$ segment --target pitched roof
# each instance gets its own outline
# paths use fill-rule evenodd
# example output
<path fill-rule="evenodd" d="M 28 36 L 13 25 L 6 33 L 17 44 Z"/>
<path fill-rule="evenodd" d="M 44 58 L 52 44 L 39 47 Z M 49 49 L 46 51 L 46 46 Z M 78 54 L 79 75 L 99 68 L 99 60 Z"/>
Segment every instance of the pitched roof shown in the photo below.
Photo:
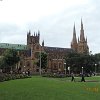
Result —
<path fill-rule="evenodd" d="M 46 52 L 63 52 L 68 53 L 69 52 L 73 52 L 73 49 L 69 48 L 65 48 L 53 47 L 49 47 L 45 46 L 44 49 Z"/>
<path fill-rule="evenodd" d="M 0 48 L 5 48 L 6 50 L 6 48 L 10 49 L 23 50 L 27 50 L 27 45 L 18 44 L 14 44 L 4 43 L 0 43 Z"/>

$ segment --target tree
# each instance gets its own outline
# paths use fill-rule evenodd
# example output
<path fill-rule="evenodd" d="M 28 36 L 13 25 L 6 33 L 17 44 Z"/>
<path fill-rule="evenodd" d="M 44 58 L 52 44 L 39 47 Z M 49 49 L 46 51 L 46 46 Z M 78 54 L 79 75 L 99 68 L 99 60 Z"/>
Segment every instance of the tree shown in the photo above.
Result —
<path fill-rule="evenodd" d="M 42 52 L 40 56 L 39 54 L 39 61 L 37 62 L 37 66 L 39 66 L 40 68 L 40 59 L 41 59 L 41 68 L 46 69 L 47 65 L 47 54 L 44 52 Z M 41 58 L 40 58 L 40 57 L 41 57 Z"/>
<path fill-rule="evenodd" d="M 17 54 L 17 51 L 13 49 L 7 49 L 2 56 L 2 58 L 0 60 L 0 65 L 5 69 L 6 69 L 7 72 L 13 69 L 14 67 L 15 69 L 15 64 L 19 62 L 20 58 Z"/>
<path fill-rule="evenodd" d="M 95 65 L 96 63 L 95 68 L 96 66 L 96 71 L 99 72 L 100 72 L 100 53 L 98 53 L 94 55 L 96 60 Z"/>
<path fill-rule="evenodd" d="M 100 53 L 98 53 L 94 55 L 96 60 L 96 63 L 99 63 L 100 61 Z"/>
<path fill-rule="evenodd" d="M 68 55 L 67 53 L 66 60 L 66 66 L 70 66 L 72 71 L 74 71 L 78 73 L 80 73 L 82 71 L 82 67 L 84 67 L 84 72 L 89 73 L 90 71 L 94 71 L 94 65 L 96 61 L 95 56 L 93 55 L 80 54 L 76 53 L 69 53 Z"/>
<path fill-rule="evenodd" d="M 0 56 L 0 69 L 3 69 L 6 65 L 5 61 L 3 56 Z"/>
<path fill-rule="evenodd" d="M 74 53 L 68 53 L 65 58 L 66 62 L 66 66 L 68 67 L 69 65 L 72 71 L 76 71 L 79 72 L 80 70 L 80 66 L 78 65 L 82 65 L 81 64 L 80 60 L 81 62 L 80 55 L 81 54 L 76 53 L 72 52 Z"/>

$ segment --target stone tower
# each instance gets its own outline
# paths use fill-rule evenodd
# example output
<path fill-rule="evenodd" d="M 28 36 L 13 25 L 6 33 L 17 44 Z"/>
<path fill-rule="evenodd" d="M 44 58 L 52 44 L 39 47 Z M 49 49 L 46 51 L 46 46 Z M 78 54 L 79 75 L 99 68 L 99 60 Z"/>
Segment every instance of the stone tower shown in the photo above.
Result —
<path fill-rule="evenodd" d="M 77 52 L 80 53 L 89 54 L 89 48 L 87 44 L 87 38 L 85 38 L 84 34 L 83 23 L 81 18 L 81 26 L 80 35 L 80 39 L 78 41 L 78 45 Z"/>
<path fill-rule="evenodd" d="M 40 34 L 39 30 L 37 34 L 37 32 L 34 32 L 34 36 L 33 34 L 32 36 L 30 30 L 27 34 L 27 44 L 28 48 L 30 51 L 31 60 L 32 59 L 37 59 L 40 51 L 41 51 L 41 46 L 39 42 L 40 40 Z"/>
<path fill-rule="evenodd" d="M 84 33 L 84 31 L 82 19 L 81 20 L 81 27 L 80 34 L 80 38 L 78 38 L 78 43 L 77 41 L 75 28 L 75 24 L 74 26 L 73 33 L 73 38 L 71 44 L 71 48 L 77 52 L 78 53 L 89 54 L 89 48 L 87 42 L 87 38 L 85 38 Z"/>
<path fill-rule="evenodd" d="M 27 44 L 30 49 L 32 45 L 39 43 L 40 37 L 40 32 L 38 30 L 38 33 L 35 33 L 34 31 L 34 36 L 32 35 L 31 37 L 31 32 L 29 32 L 31 31 L 27 32 Z"/>

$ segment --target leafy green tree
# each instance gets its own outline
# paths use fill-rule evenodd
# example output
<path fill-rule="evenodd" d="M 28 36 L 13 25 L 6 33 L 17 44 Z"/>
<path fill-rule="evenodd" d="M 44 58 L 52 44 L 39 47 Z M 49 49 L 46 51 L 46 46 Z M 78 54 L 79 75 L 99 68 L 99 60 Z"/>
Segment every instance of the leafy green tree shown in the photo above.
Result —
<path fill-rule="evenodd" d="M 37 62 L 37 66 L 39 66 L 40 68 L 40 60 L 41 58 L 41 68 L 46 69 L 47 67 L 47 54 L 44 52 L 42 52 L 40 56 L 39 54 L 39 61 Z"/>
<path fill-rule="evenodd" d="M 6 65 L 3 55 L 2 57 L 1 55 L 0 60 L 0 69 L 3 69 Z"/>
<path fill-rule="evenodd" d="M 96 63 L 100 63 L 100 53 L 98 53 L 94 55 L 96 60 Z"/>
<path fill-rule="evenodd" d="M 20 58 L 18 55 L 16 50 L 12 49 L 7 49 L 2 56 L 3 56 L 0 60 L 0 64 L 2 68 L 5 68 L 7 72 L 13 69 L 14 67 L 15 69 L 15 64 L 19 62 Z"/>
<path fill-rule="evenodd" d="M 100 53 L 98 53 L 94 55 L 96 60 L 95 64 L 97 65 L 94 67 L 96 67 L 96 71 L 100 73 Z"/>
<path fill-rule="evenodd" d="M 94 65 L 96 61 L 95 56 L 93 55 L 80 54 L 76 53 L 70 53 L 66 55 L 66 66 L 70 66 L 72 71 L 74 71 L 78 73 L 80 73 L 82 71 L 82 67 L 84 67 L 84 71 L 87 73 L 91 72 L 89 71 L 94 71 Z"/>

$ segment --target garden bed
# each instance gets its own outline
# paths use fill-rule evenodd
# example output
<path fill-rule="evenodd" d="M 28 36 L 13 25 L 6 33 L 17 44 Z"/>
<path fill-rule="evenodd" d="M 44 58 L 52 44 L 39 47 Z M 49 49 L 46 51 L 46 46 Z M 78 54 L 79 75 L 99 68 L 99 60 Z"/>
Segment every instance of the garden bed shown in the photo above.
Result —
<path fill-rule="evenodd" d="M 12 80 L 19 79 L 29 78 L 32 77 L 27 75 L 21 74 L 11 74 L 4 73 L 0 74 L 0 82 Z"/>

